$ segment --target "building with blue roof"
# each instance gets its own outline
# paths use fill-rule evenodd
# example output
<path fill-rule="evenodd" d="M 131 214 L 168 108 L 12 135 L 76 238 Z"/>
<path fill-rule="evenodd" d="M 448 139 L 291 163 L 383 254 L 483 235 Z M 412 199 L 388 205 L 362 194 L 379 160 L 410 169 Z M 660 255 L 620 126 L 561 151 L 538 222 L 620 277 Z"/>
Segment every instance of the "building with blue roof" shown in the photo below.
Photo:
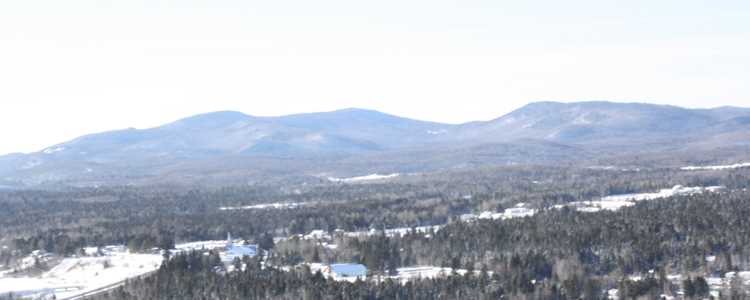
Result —
<path fill-rule="evenodd" d="M 323 271 L 335 280 L 355 280 L 360 279 L 364 280 L 367 276 L 367 269 L 365 265 L 359 264 L 332 264 Z"/>
<path fill-rule="evenodd" d="M 245 256 L 254 257 L 258 255 L 258 245 L 235 244 L 229 233 L 227 239 L 227 244 L 224 251 L 221 255 L 222 261 L 225 263 L 232 263 L 236 257 L 240 259 Z"/>

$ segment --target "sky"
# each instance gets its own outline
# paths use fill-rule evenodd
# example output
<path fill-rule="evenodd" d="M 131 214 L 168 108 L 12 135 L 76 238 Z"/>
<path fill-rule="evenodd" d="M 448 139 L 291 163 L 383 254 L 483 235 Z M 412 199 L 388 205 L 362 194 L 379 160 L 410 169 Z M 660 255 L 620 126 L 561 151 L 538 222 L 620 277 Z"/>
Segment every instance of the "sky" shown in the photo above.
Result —
<path fill-rule="evenodd" d="M 577 0 L 519 1 L 497 0 L 388 0 L 368 1 L 346 0 L 171 0 L 7 0 L 0 3 L 0 153 L 35 151 L 85 134 L 123 128 L 149 128 L 195 114 L 223 110 L 237 110 L 257 117 L 332 110 L 354 107 L 373 109 L 410 118 L 451 123 L 493 119 L 533 101 L 575 101 L 598 100 L 668 104 L 690 107 L 750 106 L 750 1 L 742 0 Z"/>

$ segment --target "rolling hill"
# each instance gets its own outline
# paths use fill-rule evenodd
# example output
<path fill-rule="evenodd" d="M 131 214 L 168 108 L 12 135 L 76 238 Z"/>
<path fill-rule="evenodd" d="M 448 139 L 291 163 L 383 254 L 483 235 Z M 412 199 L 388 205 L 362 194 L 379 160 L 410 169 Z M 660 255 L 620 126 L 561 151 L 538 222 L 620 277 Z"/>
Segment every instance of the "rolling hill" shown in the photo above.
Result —
<path fill-rule="evenodd" d="M 34 153 L 0 156 L 0 186 L 139 184 L 154 182 L 191 182 L 234 183 L 278 176 L 318 176 L 322 174 L 366 174 L 380 172 L 418 172 L 491 165 L 528 164 L 557 164 L 635 154 L 679 153 L 689 158 L 718 149 L 746 150 L 750 144 L 750 109 L 727 107 L 712 109 L 695 109 L 636 103 L 616 103 L 599 101 L 571 103 L 545 102 L 532 103 L 496 119 L 456 125 L 412 120 L 370 110 L 352 109 L 275 117 L 258 117 L 230 111 L 208 113 L 187 118 L 154 128 L 120 130 L 88 135 Z"/>

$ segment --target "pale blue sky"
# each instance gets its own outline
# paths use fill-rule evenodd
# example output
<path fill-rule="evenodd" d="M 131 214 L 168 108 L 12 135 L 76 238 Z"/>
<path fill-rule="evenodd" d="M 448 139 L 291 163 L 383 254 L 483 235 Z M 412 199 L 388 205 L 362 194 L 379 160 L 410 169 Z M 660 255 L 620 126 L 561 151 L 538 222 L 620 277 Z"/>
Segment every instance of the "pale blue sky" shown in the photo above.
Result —
<path fill-rule="evenodd" d="M 690 107 L 750 106 L 750 1 L 645 0 L 535 1 L 407 1 L 300 0 L 244 1 L 215 0 L 203 1 L 112 0 L 108 1 L 10 0 L 0 2 L 0 153 L 33 151 L 88 133 L 128 127 L 151 127 L 189 115 L 216 110 L 237 110 L 254 115 L 274 115 L 355 107 L 369 108 L 408 117 L 454 123 L 495 118 L 529 102 L 544 100 L 571 101 L 594 100 L 631 101 L 671 104 Z"/>

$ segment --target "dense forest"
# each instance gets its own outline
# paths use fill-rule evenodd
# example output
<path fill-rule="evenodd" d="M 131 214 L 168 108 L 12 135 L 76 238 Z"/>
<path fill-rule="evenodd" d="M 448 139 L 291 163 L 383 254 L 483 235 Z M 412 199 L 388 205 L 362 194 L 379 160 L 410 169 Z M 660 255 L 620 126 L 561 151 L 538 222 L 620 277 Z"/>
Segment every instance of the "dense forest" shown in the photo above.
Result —
<path fill-rule="evenodd" d="M 229 273 L 215 272 L 221 265 L 216 258 L 193 254 L 179 256 L 163 266 L 154 277 L 137 281 L 98 299 L 262 299 L 496 299 L 503 295 L 513 298 L 544 299 L 595 299 L 604 297 L 602 290 L 615 288 L 620 290 L 623 298 L 653 298 L 662 295 L 676 295 L 679 289 L 685 289 L 687 297 L 701 297 L 709 295 L 704 274 L 716 274 L 750 268 L 749 229 L 747 216 L 750 211 L 750 192 L 731 193 L 683 197 L 662 201 L 647 202 L 617 212 L 581 213 L 565 209 L 558 211 L 551 210 L 533 217 L 506 221 L 457 222 L 429 235 L 414 232 L 401 237 L 387 237 L 383 235 L 347 239 L 341 252 L 351 253 L 351 259 L 369 265 L 374 276 L 386 276 L 392 268 L 413 265 L 439 265 L 470 270 L 465 276 L 454 274 L 445 278 L 413 281 L 402 287 L 388 280 L 346 283 L 332 281 L 306 270 L 281 271 L 273 267 L 263 268 L 258 260 L 245 260 L 245 271 Z M 744 299 L 750 295 L 740 281 L 724 296 L 734 299 Z M 289 245 L 279 245 L 275 248 L 287 247 L 265 262 L 270 267 L 291 253 Z M 667 274 L 684 274 L 686 279 L 676 284 L 667 278 Z M 638 281 L 627 279 L 632 274 L 644 274 L 644 278 Z M 704 258 L 711 255 L 719 257 L 714 263 L 707 263 Z"/>
<path fill-rule="evenodd" d="M 249 186 L 185 191 L 168 187 L 117 187 L 36 191 L 3 191 L 0 198 L 0 265 L 11 265 L 13 261 L 38 248 L 62 255 L 75 255 L 82 247 L 121 244 L 136 252 L 174 248 L 174 243 L 225 238 L 227 231 L 260 245 L 269 255 L 244 261 L 242 271 L 226 272 L 214 254 L 189 253 L 176 255 L 150 277 L 138 279 L 97 299 L 495 299 L 499 298 L 554 299 L 605 299 L 607 290 L 618 289 L 621 298 L 650 298 L 681 293 L 687 298 L 707 296 L 708 290 L 705 277 L 750 269 L 750 199 L 748 170 L 688 172 L 670 169 L 638 170 L 614 170 L 540 167 L 506 167 L 405 176 L 389 181 L 364 184 L 307 183 L 290 186 Z M 587 213 L 568 208 L 556 209 L 555 205 L 616 194 L 654 191 L 680 184 L 687 186 L 723 185 L 728 188 L 718 193 L 705 193 L 644 202 L 621 210 Z M 341 261 L 365 264 L 373 281 L 336 282 L 306 269 L 304 263 Z M 448 274 L 443 278 L 412 280 L 404 285 L 388 277 L 398 268 L 419 265 L 438 266 L 468 271 L 464 274 Z M 508 220 L 459 221 L 459 215 L 484 211 L 498 212 L 521 202 L 540 211 L 534 216 Z M 319 229 L 326 232 L 374 230 L 374 234 L 357 236 L 333 235 L 336 250 L 323 247 L 320 241 L 301 239 L 298 235 Z M 426 233 L 411 230 L 402 236 L 385 235 L 383 228 L 447 225 Z M 739 279 L 721 295 L 735 299 L 746 299 L 749 288 Z M 300 206 L 277 209 L 219 209 L 269 203 L 296 203 Z M 677 282 L 669 275 L 682 275 Z"/>
<path fill-rule="evenodd" d="M 402 285 L 391 280 L 373 281 L 339 282 L 327 279 L 319 272 L 313 273 L 308 269 L 302 268 L 285 271 L 273 268 L 262 268 L 259 260 L 245 259 L 246 268 L 242 271 L 229 273 L 220 272 L 223 267 L 217 254 L 205 255 L 198 253 L 190 253 L 178 256 L 163 265 L 156 274 L 148 278 L 135 280 L 126 286 L 115 290 L 96 299 L 186 299 L 360 299 L 499 299 L 504 293 L 502 288 L 496 284 L 496 280 L 486 273 L 469 276 L 454 276 L 431 280 L 418 280 Z"/>

